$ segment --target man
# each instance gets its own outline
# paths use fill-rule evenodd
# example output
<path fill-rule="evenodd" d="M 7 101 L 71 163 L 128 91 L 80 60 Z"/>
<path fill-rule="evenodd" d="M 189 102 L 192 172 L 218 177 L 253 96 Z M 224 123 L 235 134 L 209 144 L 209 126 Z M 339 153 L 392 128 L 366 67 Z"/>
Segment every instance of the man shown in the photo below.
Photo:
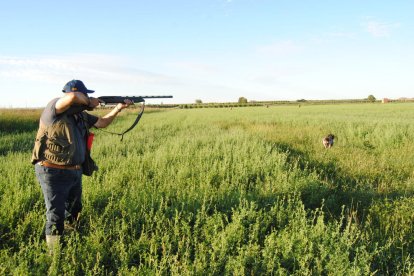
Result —
<path fill-rule="evenodd" d="M 36 176 L 41 186 L 46 206 L 46 240 L 50 253 L 56 247 L 64 230 L 64 222 L 65 218 L 72 222 L 77 222 L 82 206 L 81 202 L 82 186 L 82 167 L 87 151 L 87 136 L 91 127 L 104 128 L 110 124 L 121 110 L 132 104 L 128 99 L 124 104 L 119 104 L 103 117 L 97 117 L 86 112 L 84 110 L 92 110 L 99 105 L 99 99 L 87 96 L 94 90 L 88 90 L 81 80 L 72 80 L 65 85 L 62 91 L 65 93 L 63 97 L 54 99 L 48 103 L 41 116 L 31 162 L 35 165 Z"/>

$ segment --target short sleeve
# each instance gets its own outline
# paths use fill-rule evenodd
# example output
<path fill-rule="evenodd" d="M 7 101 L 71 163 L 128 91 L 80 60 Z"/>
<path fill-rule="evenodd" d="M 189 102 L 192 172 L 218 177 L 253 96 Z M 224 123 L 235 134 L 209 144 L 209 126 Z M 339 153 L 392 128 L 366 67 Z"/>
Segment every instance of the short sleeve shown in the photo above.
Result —
<path fill-rule="evenodd" d="M 89 127 L 89 128 L 93 127 L 98 120 L 99 118 L 96 116 L 90 114 L 86 112 L 84 112 L 86 115 L 86 120 Z"/>
<path fill-rule="evenodd" d="M 44 125 L 52 125 L 56 120 L 58 116 L 56 113 L 56 106 L 55 108 L 56 103 L 59 99 L 60 98 L 55 98 L 49 102 L 43 111 L 40 119 Z"/>

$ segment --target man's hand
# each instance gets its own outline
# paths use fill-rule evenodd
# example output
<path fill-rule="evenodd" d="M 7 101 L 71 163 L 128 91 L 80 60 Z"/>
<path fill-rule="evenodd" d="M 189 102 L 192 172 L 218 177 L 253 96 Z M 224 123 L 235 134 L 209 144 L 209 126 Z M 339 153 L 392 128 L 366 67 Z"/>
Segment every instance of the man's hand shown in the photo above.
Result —
<path fill-rule="evenodd" d="M 129 100 L 130 99 L 126 99 L 125 98 L 124 103 L 118 103 L 116 107 L 118 111 L 120 111 L 125 108 L 126 108 L 131 105 L 134 104 L 133 101 Z"/>
<path fill-rule="evenodd" d="M 121 110 L 133 104 L 133 101 L 127 99 L 123 102 L 125 103 L 121 103 L 117 104 L 115 108 L 110 112 L 104 116 L 103 117 L 99 117 L 97 122 L 94 125 L 95 127 L 100 128 L 104 128 L 111 124 L 114 119 Z"/>

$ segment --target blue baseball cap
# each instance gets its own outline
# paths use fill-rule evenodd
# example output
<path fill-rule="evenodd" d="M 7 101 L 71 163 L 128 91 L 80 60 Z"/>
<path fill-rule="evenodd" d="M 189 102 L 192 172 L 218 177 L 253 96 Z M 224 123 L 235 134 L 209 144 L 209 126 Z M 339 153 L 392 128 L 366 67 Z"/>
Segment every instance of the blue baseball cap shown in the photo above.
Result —
<path fill-rule="evenodd" d="M 92 90 L 88 90 L 82 81 L 78 80 L 71 80 L 65 85 L 62 91 L 63 92 L 65 93 L 70 92 L 81 92 L 86 94 L 87 93 L 92 93 L 96 91 Z"/>

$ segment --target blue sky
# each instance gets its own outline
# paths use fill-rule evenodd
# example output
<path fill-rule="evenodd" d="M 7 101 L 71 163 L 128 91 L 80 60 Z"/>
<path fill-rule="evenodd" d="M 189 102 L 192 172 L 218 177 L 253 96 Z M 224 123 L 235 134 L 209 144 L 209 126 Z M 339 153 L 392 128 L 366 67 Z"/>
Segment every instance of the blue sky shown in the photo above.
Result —
<path fill-rule="evenodd" d="M 233 102 L 242 96 L 250 100 L 344 99 L 365 98 L 371 94 L 379 98 L 414 97 L 414 79 L 411 71 L 414 64 L 414 1 L 286 1 L 249 0 L 169 1 L 96 1 L 25 1 L 2 1 L 0 8 L 0 93 L 3 97 L 0 107 L 42 107 L 51 99 L 62 95 L 60 91 L 66 82 L 72 79 L 82 79 L 89 89 L 96 90 L 95 96 L 112 95 L 174 95 L 173 99 L 163 99 L 163 103 L 193 103 L 197 99 L 207 102 Z"/>

